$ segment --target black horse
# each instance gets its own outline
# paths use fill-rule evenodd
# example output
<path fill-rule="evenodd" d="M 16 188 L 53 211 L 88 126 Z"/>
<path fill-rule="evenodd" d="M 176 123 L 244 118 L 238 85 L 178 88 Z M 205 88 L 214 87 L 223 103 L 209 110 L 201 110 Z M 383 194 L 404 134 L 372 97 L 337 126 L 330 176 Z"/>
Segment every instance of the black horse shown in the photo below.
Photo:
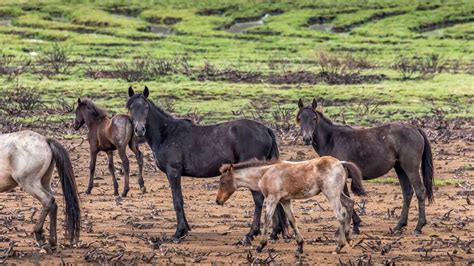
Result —
<path fill-rule="evenodd" d="M 390 169 L 395 168 L 403 193 L 404 202 L 399 222 L 394 231 L 398 231 L 407 225 L 408 213 L 414 189 L 418 202 L 419 219 L 414 233 L 419 234 L 426 223 L 425 206 L 425 195 L 431 203 L 433 199 L 433 164 L 431 146 L 426 134 L 420 129 L 410 125 L 399 123 L 392 123 L 376 127 L 364 129 L 355 129 L 348 126 L 336 125 L 316 109 L 318 103 L 314 99 L 311 106 L 304 106 L 302 99 L 298 101 L 299 110 L 297 116 L 297 121 L 300 125 L 303 139 L 307 145 L 311 143 L 316 152 L 321 156 L 330 155 L 339 159 L 354 162 L 360 167 L 364 180 L 377 178 L 387 173 Z M 358 233 L 360 219 L 354 211 L 353 216 L 354 232 Z M 422 173 L 423 179 L 420 175 L 420 167 Z"/>
<path fill-rule="evenodd" d="M 146 86 L 143 93 L 135 94 L 131 85 L 128 90 L 129 98 L 127 104 L 134 128 L 134 132 L 137 137 L 145 138 L 153 152 L 158 168 L 166 174 L 172 191 L 173 202 L 177 220 L 177 229 L 173 237 L 174 241 L 178 241 L 187 234 L 190 229 L 184 212 L 181 185 L 181 176 L 200 177 L 204 178 L 220 176 L 219 168 L 224 164 L 242 162 L 255 158 L 263 160 L 278 159 L 279 153 L 275 136 L 271 129 L 255 121 L 243 119 L 207 126 L 200 126 L 187 119 L 176 119 L 158 107 L 148 99 L 149 91 Z M 256 206 L 250 232 L 244 237 L 244 243 L 248 244 L 260 231 L 260 217 L 264 199 L 262 194 L 257 192 L 251 192 Z M 283 209 L 280 204 L 274 218 L 274 229 L 271 237 L 276 238 L 278 233 L 286 231 L 287 221 Z"/>

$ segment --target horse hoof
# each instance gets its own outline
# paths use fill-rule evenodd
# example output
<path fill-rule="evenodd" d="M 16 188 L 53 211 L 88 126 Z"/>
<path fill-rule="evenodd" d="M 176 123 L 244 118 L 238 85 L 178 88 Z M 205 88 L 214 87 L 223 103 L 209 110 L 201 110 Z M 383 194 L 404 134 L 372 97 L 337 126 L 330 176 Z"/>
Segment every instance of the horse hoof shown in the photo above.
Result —
<path fill-rule="evenodd" d="M 354 244 L 355 244 L 353 240 L 351 240 L 347 243 L 349 244 L 351 248 L 354 248 Z"/>
<path fill-rule="evenodd" d="M 148 191 L 146 191 L 146 187 L 141 187 L 140 189 L 142 194 L 144 194 Z"/>
<path fill-rule="evenodd" d="M 257 247 L 256 250 L 257 253 L 261 253 L 263 249 L 263 247 L 259 246 L 261 247 Z"/>
<path fill-rule="evenodd" d="M 420 229 L 415 229 L 414 231 L 414 235 L 421 235 L 422 234 L 422 230 Z"/>
<path fill-rule="evenodd" d="M 352 233 L 356 235 L 360 234 L 360 230 L 357 228 L 353 228 Z"/>
<path fill-rule="evenodd" d="M 128 191 L 127 192 L 123 192 L 122 195 L 122 197 L 127 197 Z"/>
<path fill-rule="evenodd" d="M 245 236 L 243 240 L 241 242 L 243 246 L 250 246 L 251 244 L 252 238 L 251 238 L 247 236 Z"/>
<path fill-rule="evenodd" d="M 89 194 L 87 195 L 91 194 L 91 189 L 87 189 L 85 192 L 85 194 Z"/>

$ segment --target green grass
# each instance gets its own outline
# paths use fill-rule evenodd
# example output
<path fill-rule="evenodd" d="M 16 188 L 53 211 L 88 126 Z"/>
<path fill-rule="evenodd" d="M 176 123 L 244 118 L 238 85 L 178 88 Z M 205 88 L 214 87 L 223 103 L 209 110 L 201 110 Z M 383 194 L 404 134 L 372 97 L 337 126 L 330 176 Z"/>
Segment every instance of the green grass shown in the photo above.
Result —
<path fill-rule="evenodd" d="M 447 186 L 461 184 L 465 181 L 457 179 L 456 179 L 435 179 L 433 184 L 437 187 Z M 373 179 L 365 181 L 371 184 L 399 184 L 398 178 L 388 177 L 385 177 L 381 178 Z"/>
<path fill-rule="evenodd" d="M 78 97 L 91 97 L 112 112 L 125 112 L 126 90 L 130 84 L 140 88 L 147 84 L 154 100 L 160 102 L 167 97 L 175 98 L 176 112 L 181 115 L 195 109 L 206 115 L 204 122 L 214 122 L 236 118 L 231 112 L 246 106 L 250 101 L 263 99 L 272 103 L 272 109 L 278 106 L 295 107 L 299 98 L 323 97 L 328 100 L 348 102 L 347 104 L 323 107 L 328 116 L 338 118 L 342 112 L 347 122 L 353 125 L 368 125 L 374 121 L 407 120 L 429 114 L 434 106 L 442 108 L 448 112 L 448 117 L 473 117 L 474 75 L 466 73 L 444 73 L 431 79 L 402 81 L 399 74 L 389 67 L 402 55 L 412 56 L 433 53 L 441 54 L 445 60 L 461 60 L 462 67 L 472 65 L 474 59 L 473 22 L 465 22 L 474 18 L 474 3 L 466 0 L 413 1 L 403 0 L 370 2 L 354 0 L 317 2 L 306 0 L 264 1 L 260 0 L 188 1 L 169 0 L 153 1 L 108 1 L 104 2 L 74 1 L 67 2 L 50 0 L 38 2 L 5 0 L 0 3 L 0 20 L 11 20 L 11 26 L 0 24 L 0 49 L 4 54 L 29 57 L 35 60 L 55 42 L 72 47 L 71 56 L 79 62 L 72 70 L 70 74 L 47 78 L 39 74 L 29 73 L 21 75 L 18 80 L 20 84 L 40 90 L 47 105 L 55 104 L 60 97 L 72 102 Z M 194 68 L 200 67 L 207 61 L 220 67 L 235 66 L 243 70 L 260 71 L 265 75 L 283 70 L 304 70 L 318 72 L 319 68 L 314 62 L 318 51 L 337 53 L 350 53 L 356 56 L 365 56 L 377 66 L 372 69 L 364 70 L 364 74 L 385 74 L 390 79 L 374 84 L 339 85 L 317 84 L 283 85 L 196 81 L 182 74 L 160 77 L 148 82 L 129 82 L 119 79 L 91 79 L 84 76 L 89 65 L 111 71 L 118 62 L 131 62 L 134 58 L 151 56 L 162 57 L 186 56 Z M 273 13 L 263 24 L 239 35 L 223 30 L 233 22 L 249 18 L 258 18 L 267 13 Z M 335 27 L 344 28 L 344 33 L 308 29 L 310 19 L 321 16 L 334 17 L 328 23 Z M 166 37 L 144 31 L 148 26 L 165 23 L 170 18 L 177 19 L 175 24 L 169 26 L 175 33 Z M 361 100 L 372 100 L 381 104 L 376 112 L 362 116 L 356 109 Z M 442 28 L 434 32 L 418 32 L 423 26 L 439 23 Z M 288 61 L 276 70 L 270 68 L 269 60 Z M 0 90 L 12 87 L 16 84 L 0 77 L 4 84 Z M 199 13 L 220 10 L 222 14 L 204 15 Z M 62 117 L 50 117 L 51 122 L 59 121 Z M 72 113 L 62 119 L 70 121 Z"/>

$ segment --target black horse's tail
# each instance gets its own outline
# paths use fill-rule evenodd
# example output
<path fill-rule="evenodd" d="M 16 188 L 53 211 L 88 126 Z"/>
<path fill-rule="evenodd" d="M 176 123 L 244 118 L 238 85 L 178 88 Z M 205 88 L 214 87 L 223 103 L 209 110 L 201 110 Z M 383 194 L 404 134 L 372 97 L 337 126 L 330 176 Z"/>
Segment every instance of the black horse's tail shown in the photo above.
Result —
<path fill-rule="evenodd" d="M 433 159 L 432 156 L 431 145 L 427 136 L 423 130 L 419 129 L 418 130 L 423 137 L 424 141 L 424 148 L 422 158 L 422 162 L 421 169 L 423 178 L 423 182 L 426 190 L 426 194 L 428 199 L 430 203 L 434 201 L 433 189 L 434 181 Z"/>
<path fill-rule="evenodd" d="M 272 238 L 277 238 L 277 235 L 281 233 L 282 234 L 284 235 L 288 230 L 288 220 L 285 212 L 280 202 L 277 206 L 273 219 L 274 223 L 274 230 L 272 234 Z M 269 135 L 271 136 L 272 140 L 272 146 L 269 154 L 267 158 L 267 160 L 274 160 L 279 158 L 279 152 L 276 137 L 272 129 L 268 129 Z"/>
<path fill-rule="evenodd" d="M 272 141 L 272 145 L 269 156 L 268 156 L 267 160 L 278 159 L 279 157 L 279 152 L 277 143 L 275 134 L 274 134 L 273 130 L 269 129 L 268 130 L 270 137 L 271 135 Z"/>
<path fill-rule="evenodd" d="M 47 142 L 51 149 L 60 180 L 63 192 L 65 204 L 65 214 L 66 236 L 70 241 L 72 243 L 79 240 L 81 225 L 81 217 L 78 193 L 73 170 L 69 155 L 66 149 L 57 141 L 53 139 L 47 139 Z"/>
<path fill-rule="evenodd" d="M 341 161 L 342 164 L 347 171 L 348 173 L 348 177 L 352 179 L 351 184 L 351 191 L 357 195 L 361 196 L 366 195 L 365 189 L 363 188 L 362 179 L 362 174 L 358 166 L 354 163 L 345 161 Z"/>

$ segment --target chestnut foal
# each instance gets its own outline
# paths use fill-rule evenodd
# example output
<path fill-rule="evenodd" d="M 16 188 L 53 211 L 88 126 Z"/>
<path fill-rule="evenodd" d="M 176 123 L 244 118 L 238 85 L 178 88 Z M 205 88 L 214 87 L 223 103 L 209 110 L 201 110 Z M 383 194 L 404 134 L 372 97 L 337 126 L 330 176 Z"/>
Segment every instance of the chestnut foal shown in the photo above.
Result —
<path fill-rule="evenodd" d="M 339 253 L 351 238 L 350 231 L 350 222 L 355 202 L 343 193 L 347 177 L 352 178 L 351 189 L 356 195 L 364 195 L 365 191 L 362 185 L 362 177 L 359 168 L 351 162 L 340 161 L 333 157 L 325 156 L 311 160 L 300 162 L 276 161 L 258 161 L 254 160 L 237 164 L 226 164 L 221 167 L 221 177 L 216 202 L 222 206 L 239 187 L 246 187 L 253 191 L 262 192 L 265 197 L 265 223 L 260 246 L 256 249 L 260 253 L 267 244 L 267 230 L 277 204 L 281 203 L 288 217 L 290 225 L 294 230 L 298 247 L 297 252 L 302 253 L 304 240 L 297 227 L 291 204 L 291 199 L 304 199 L 312 197 L 322 192 L 331 204 L 336 217 L 340 224 L 336 234 L 338 244 L 335 253 Z"/>
<path fill-rule="evenodd" d="M 92 190 L 97 156 L 99 151 L 106 151 L 108 158 L 108 168 L 113 179 L 114 191 L 114 195 L 118 197 L 118 185 L 115 173 L 115 169 L 113 161 L 113 151 L 117 149 L 122 162 L 124 177 L 124 188 L 122 196 L 126 197 L 129 190 L 129 161 L 126 154 L 126 147 L 128 145 L 137 158 L 139 171 L 139 177 L 138 182 L 142 193 L 145 193 L 146 191 L 142 174 L 143 160 L 143 156 L 138 147 L 138 141 L 134 138 L 133 131 L 133 127 L 129 116 L 125 115 L 117 115 L 110 119 L 105 111 L 98 107 L 90 100 L 86 99 L 82 100 L 79 98 L 77 107 L 75 112 L 76 116 L 74 125 L 74 129 L 77 130 L 85 123 L 89 130 L 88 135 L 88 139 L 90 146 L 90 174 L 89 183 L 85 194 L 90 194 Z"/>

